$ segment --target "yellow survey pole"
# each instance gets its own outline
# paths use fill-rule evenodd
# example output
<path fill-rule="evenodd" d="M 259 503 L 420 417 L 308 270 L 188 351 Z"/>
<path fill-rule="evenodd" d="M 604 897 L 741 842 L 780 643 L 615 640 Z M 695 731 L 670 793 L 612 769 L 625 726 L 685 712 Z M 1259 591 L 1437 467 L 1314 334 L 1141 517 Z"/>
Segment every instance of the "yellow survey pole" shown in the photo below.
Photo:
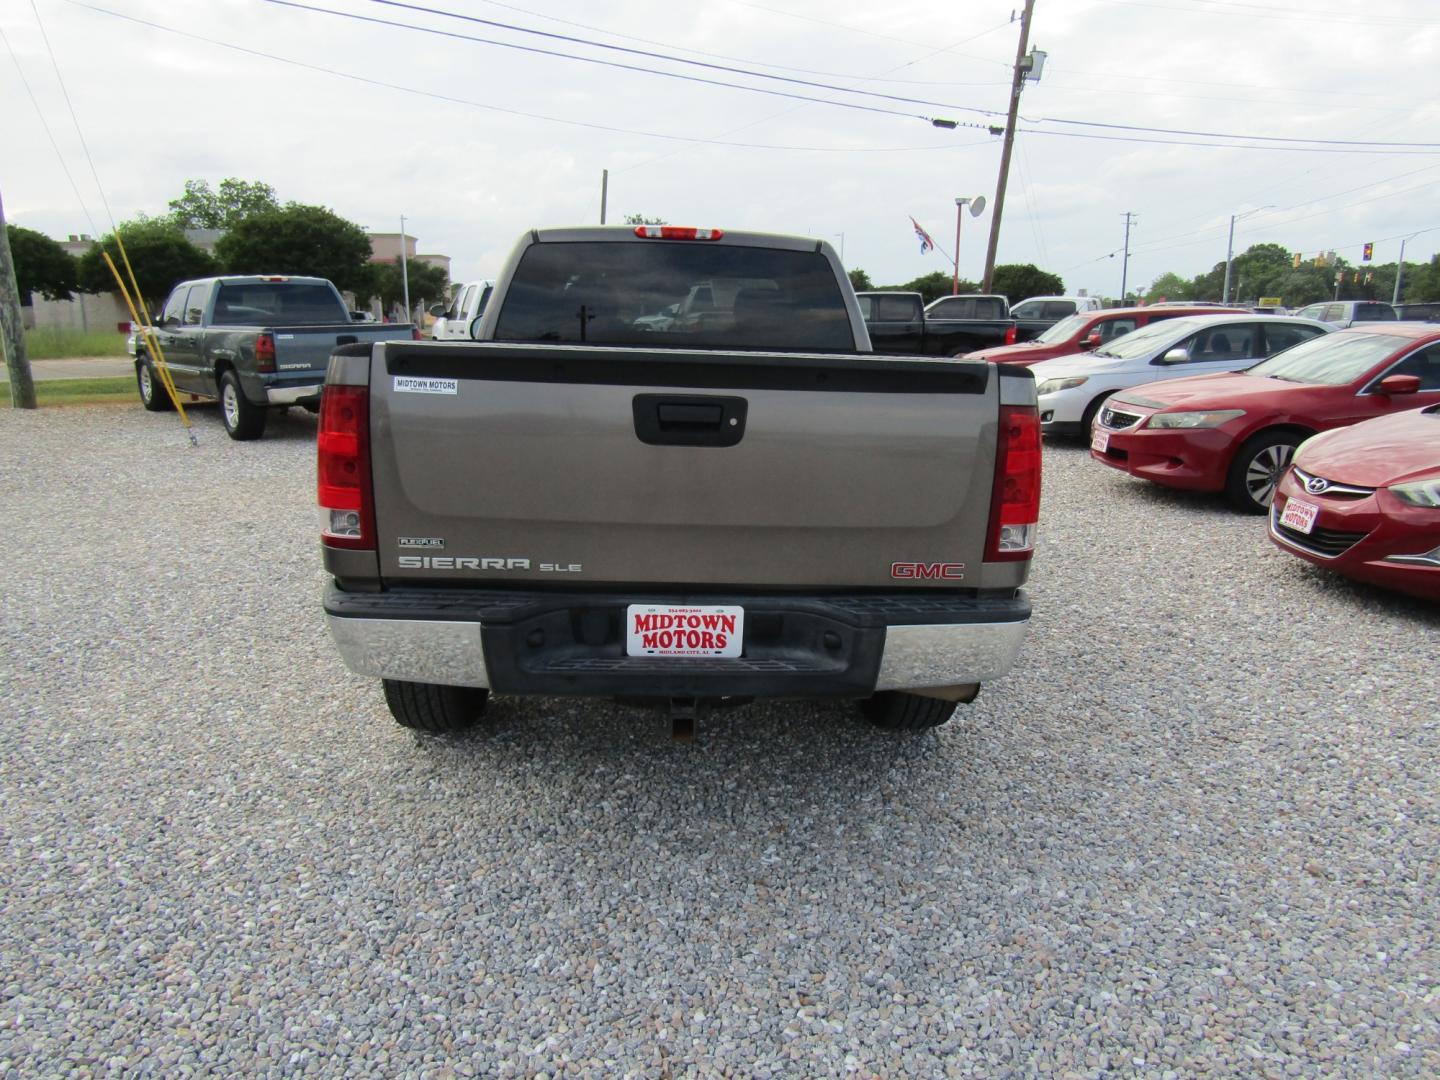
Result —
<path fill-rule="evenodd" d="M 161 348 L 147 317 L 143 315 L 143 299 L 140 295 L 134 274 L 126 257 L 126 266 L 135 287 L 135 296 L 141 300 L 138 308 L 110 254 L 102 249 L 102 256 L 115 279 L 135 325 L 139 326 L 162 384 L 178 413 L 193 445 L 198 445 L 189 417 L 179 398 Z M 124 250 L 122 242 L 119 248 L 124 258 Z"/>

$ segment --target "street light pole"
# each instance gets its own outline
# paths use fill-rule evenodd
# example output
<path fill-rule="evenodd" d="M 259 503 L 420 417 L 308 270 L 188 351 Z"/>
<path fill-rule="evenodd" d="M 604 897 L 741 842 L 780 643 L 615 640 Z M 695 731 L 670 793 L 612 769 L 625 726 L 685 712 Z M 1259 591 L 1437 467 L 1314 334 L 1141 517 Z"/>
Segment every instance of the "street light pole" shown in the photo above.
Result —
<path fill-rule="evenodd" d="M 1136 217 L 1135 213 L 1127 211 L 1124 215 L 1125 223 L 1125 230 L 1124 251 L 1122 261 L 1122 286 L 1120 294 L 1120 299 L 1122 306 L 1126 304 L 1128 276 L 1129 240 L 1131 226 Z"/>
<path fill-rule="evenodd" d="M 1236 215 L 1232 214 L 1230 218 L 1229 233 L 1227 244 L 1227 253 L 1221 300 L 1222 304 L 1228 303 L 1231 278 L 1233 255 L 1233 238 Z"/>
<path fill-rule="evenodd" d="M 1404 268 L 1404 256 L 1405 246 L 1409 237 L 1402 238 L 1392 299 L 1392 306 L 1400 302 L 1402 287 Z"/>
<path fill-rule="evenodd" d="M 1268 209 L 1274 209 L 1272 205 L 1265 205 L 1230 217 L 1229 234 L 1227 242 L 1227 253 L 1221 299 L 1221 303 L 1229 303 L 1233 256 L 1233 243 L 1234 229 L 1236 221 Z"/>
<path fill-rule="evenodd" d="M 957 219 L 954 261 L 954 268 L 952 282 L 952 295 L 958 295 L 958 270 L 963 212 L 965 206 L 972 201 L 970 197 L 956 197 L 955 202 L 957 209 Z"/>
<path fill-rule="evenodd" d="M 407 321 L 411 319 L 410 300 L 408 281 L 407 244 L 405 230 L 405 217 L 401 214 L 400 221 L 401 226 L 400 237 L 400 258 L 402 270 L 402 286 L 405 309 L 405 317 Z"/>

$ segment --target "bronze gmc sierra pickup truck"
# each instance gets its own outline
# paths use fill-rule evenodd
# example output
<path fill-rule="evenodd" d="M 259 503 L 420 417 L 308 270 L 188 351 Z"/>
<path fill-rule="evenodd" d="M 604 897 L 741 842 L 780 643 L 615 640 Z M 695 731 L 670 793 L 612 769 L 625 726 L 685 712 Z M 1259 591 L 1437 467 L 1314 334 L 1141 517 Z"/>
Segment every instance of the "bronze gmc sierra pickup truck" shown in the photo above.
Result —
<path fill-rule="evenodd" d="M 331 359 L 322 396 L 318 450 L 328 626 L 350 670 L 382 679 L 389 708 L 401 725 L 427 731 L 452 731 L 476 722 L 490 693 L 645 698 L 669 708 L 683 728 L 706 703 L 761 698 L 852 697 L 878 726 L 904 730 L 936 726 L 1014 663 L 1030 614 L 1025 584 L 1039 511 L 1040 437 L 1033 379 L 1025 369 L 960 359 L 875 356 L 841 263 L 826 243 L 798 237 L 644 226 L 532 230 L 520 240 L 499 277 L 474 343 L 391 342 L 340 347 Z M 652 318 L 705 284 L 727 303 L 696 326 Z"/>

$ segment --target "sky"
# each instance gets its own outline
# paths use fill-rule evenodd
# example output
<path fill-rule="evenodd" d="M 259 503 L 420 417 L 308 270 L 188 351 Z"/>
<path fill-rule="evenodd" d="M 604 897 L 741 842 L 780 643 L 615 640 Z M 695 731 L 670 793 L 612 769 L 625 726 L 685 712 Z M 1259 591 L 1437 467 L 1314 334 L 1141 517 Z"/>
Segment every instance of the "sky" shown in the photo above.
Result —
<path fill-rule="evenodd" d="M 810 235 L 827 241 L 881 286 L 953 267 L 958 197 L 984 196 L 989 206 L 961 223 L 960 275 L 980 279 L 996 202 L 1003 129 L 1024 1 L 674 0 L 414 0 L 6 0 L 0 7 L 0 85 L 6 129 L 0 184 L 7 220 L 57 237 L 108 232 L 110 221 L 164 213 L 188 179 L 265 181 L 282 201 L 323 204 L 372 231 L 399 232 L 401 216 L 421 251 L 450 255 L 454 281 L 494 275 L 519 235 L 531 227 L 600 223 L 603 173 L 608 171 L 607 221 L 638 213 L 674 224 Z M 1309 256 L 1330 249 L 1358 264 L 1367 241 L 1379 263 L 1427 260 L 1440 249 L 1440 20 L 1434 0 L 1375 0 L 1361 7 L 1328 0 L 1036 0 L 1029 45 L 1047 53 L 1040 80 L 1024 87 L 998 245 L 998 263 L 1032 263 L 1063 278 L 1067 291 L 1112 296 L 1170 272 L 1192 277 L 1223 261 L 1233 215 L 1235 252 L 1266 241 Z M 922 254 L 911 217 L 931 235 L 938 249 Z"/>

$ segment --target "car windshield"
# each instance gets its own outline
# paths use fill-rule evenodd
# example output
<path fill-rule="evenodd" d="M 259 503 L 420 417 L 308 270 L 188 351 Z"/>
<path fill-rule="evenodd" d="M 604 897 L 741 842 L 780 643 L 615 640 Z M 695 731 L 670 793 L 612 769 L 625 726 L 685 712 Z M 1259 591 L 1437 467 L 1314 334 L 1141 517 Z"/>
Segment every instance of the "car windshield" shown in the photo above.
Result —
<path fill-rule="evenodd" d="M 1048 344 L 1066 341 L 1081 330 L 1090 318 L 1088 315 L 1075 314 L 1068 317 L 1050 327 L 1034 339 L 1038 343 Z"/>
<path fill-rule="evenodd" d="M 1178 340 L 1200 325 L 1197 320 L 1168 319 L 1114 339 L 1103 347 L 1088 354 L 1093 357 L 1132 359 L 1152 354 L 1167 340 Z"/>
<path fill-rule="evenodd" d="M 1316 385 L 1344 385 L 1361 377 L 1377 364 L 1404 346 L 1408 340 L 1388 334 L 1365 334 L 1338 333 L 1319 336 L 1298 344 L 1248 369 L 1248 375 Z"/>

